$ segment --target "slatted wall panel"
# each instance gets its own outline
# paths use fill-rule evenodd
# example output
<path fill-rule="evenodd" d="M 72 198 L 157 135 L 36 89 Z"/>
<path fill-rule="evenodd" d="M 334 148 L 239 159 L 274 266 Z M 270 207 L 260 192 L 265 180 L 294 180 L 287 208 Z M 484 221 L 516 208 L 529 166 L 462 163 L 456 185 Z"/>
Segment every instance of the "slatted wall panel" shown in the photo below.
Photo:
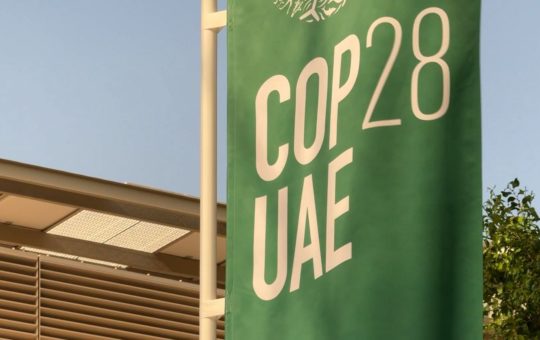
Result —
<path fill-rule="evenodd" d="M 38 330 L 38 291 L 37 287 L 38 279 L 38 257 L 9 249 L 0 248 L 0 338 L 5 339 L 36 339 Z"/>
<path fill-rule="evenodd" d="M 198 287 L 176 281 L 157 278 L 113 269 L 54 258 L 41 258 L 40 302 L 41 339 L 198 339 Z M 220 321 L 219 339 L 224 339 L 224 322 Z"/>
<path fill-rule="evenodd" d="M 123 339 L 198 339 L 198 286 L 172 280 L 164 279 L 67 260 L 30 254 L 15 250 L 0 248 L 0 339 Z M 224 339 L 224 323 L 223 318 L 218 321 L 218 339 Z M 218 295 L 222 298 L 224 292 L 220 291 Z"/>

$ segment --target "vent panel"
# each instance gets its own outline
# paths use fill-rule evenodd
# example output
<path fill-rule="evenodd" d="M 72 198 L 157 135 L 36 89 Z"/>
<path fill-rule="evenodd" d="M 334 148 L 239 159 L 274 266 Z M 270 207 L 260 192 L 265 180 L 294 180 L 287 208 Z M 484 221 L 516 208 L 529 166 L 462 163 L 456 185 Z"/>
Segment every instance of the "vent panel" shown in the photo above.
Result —
<path fill-rule="evenodd" d="M 199 324 L 198 313 L 198 286 L 173 280 L 154 277 L 106 267 L 76 262 L 70 260 L 36 255 L 8 249 L 0 249 L 0 338 L 5 339 L 142 339 L 198 339 Z M 224 339 L 224 321 L 219 319 L 217 335 L 219 339 Z"/>
<path fill-rule="evenodd" d="M 37 307 L 38 261 L 37 256 L 15 256 L 13 251 L 0 249 L 0 337 L 11 339 L 35 339 L 38 331 L 38 305 Z"/>
<path fill-rule="evenodd" d="M 198 287 L 190 284 L 86 264 L 82 264 L 55 258 L 42 258 L 41 263 L 41 331 L 43 336 L 56 337 L 63 332 L 69 332 L 74 339 L 86 336 L 98 336 L 108 338 L 151 339 L 198 339 Z M 219 337 L 224 338 L 224 323 L 220 321 Z M 76 337 L 75 332 L 82 332 Z"/>

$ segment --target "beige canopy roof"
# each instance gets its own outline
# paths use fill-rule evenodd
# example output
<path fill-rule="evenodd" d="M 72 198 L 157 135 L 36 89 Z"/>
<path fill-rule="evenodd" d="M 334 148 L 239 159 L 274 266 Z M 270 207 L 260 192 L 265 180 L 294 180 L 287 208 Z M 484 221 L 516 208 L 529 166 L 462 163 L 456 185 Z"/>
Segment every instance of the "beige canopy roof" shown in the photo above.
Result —
<path fill-rule="evenodd" d="M 197 198 L 135 185 L 119 183 L 11 161 L 0 159 L 0 245 L 24 250 L 74 258 L 83 261 L 101 263 L 124 267 L 130 270 L 169 276 L 197 282 L 199 263 L 199 202 Z M 224 282 L 226 207 L 220 203 L 217 210 L 218 218 L 218 281 Z"/>

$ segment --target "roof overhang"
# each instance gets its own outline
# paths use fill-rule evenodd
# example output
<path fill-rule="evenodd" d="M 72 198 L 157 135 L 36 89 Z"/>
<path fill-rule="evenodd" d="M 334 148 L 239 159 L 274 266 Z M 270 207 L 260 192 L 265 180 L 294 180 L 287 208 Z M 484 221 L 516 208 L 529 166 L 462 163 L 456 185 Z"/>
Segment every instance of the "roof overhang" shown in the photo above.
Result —
<path fill-rule="evenodd" d="M 197 231 L 199 230 L 199 200 L 196 198 L 140 186 L 109 181 L 36 166 L 0 159 L 0 192 L 34 198 L 43 200 L 111 214 L 136 219 Z M 226 206 L 218 203 L 217 210 L 217 222 L 218 234 L 224 236 L 226 232 Z"/>
<path fill-rule="evenodd" d="M 125 265 L 131 270 L 171 276 L 194 281 L 198 280 L 199 260 L 199 202 L 197 198 L 135 185 L 119 183 L 16 162 L 0 159 L 0 245 L 20 248 L 36 248 L 41 250 Z M 57 235 L 48 231 L 78 214 L 86 211 L 109 215 L 138 221 L 144 224 L 153 224 L 185 230 L 189 232 L 158 249 L 147 252 L 129 249 L 119 246 Z M 217 205 L 218 255 L 218 282 L 224 283 L 224 268 L 226 209 L 224 204 Z"/>

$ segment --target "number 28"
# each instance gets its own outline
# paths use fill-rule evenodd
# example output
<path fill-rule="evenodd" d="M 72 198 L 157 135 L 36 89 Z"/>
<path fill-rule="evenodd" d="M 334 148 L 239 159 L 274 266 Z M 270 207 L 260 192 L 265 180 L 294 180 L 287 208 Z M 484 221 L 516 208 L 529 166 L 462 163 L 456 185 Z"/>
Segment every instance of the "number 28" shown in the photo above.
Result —
<path fill-rule="evenodd" d="M 415 57 L 419 62 L 415 67 L 412 74 L 411 89 L 411 104 L 413 113 L 418 119 L 426 121 L 438 119 L 444 116 L 448 110 L 450 102 L 450 70 L 448 64 L 442 59 L 449 49 L 450 39 L 450 26 L 449 19 L 445 11 L 440 8 L 432 7 L 426 9 L 419 13 L 414 22 L 413 29 L 413 52 Z M 387 24 L 391 25 L 394 31 L 394 41 L 393 46 L 385 66 L 372 96 L 362 125 L 362 129 L 367 129 L 377 127 L 401 125 L 401 119 L 395 119 L 372 121 L 373 113 L 396 60 L 401 46 L 402 36 L 403 35 L 401 25 L 395 18 L 389 17 L 382 17 L 377 20 L 370 26 L 367 36 L 367 47 L 371 48 L 373 44 L 373 34 L 376 29 L 383 24 Z M 437 111 L 430 113 L 423 112 L 419 103 L 419 93 L 418 93 L 420 73 L 425 66 L 432 63 L 436 64 L 440 67 L 442 74 L 442 94 L 441 105 Z M 420 27 L 423 20 L 426 16 L 431 14 L 435 14 L 441 19 L 442 28 L 441 47 L 434 55 L 425 55 L 422 51 L 420 45 Z"/>

